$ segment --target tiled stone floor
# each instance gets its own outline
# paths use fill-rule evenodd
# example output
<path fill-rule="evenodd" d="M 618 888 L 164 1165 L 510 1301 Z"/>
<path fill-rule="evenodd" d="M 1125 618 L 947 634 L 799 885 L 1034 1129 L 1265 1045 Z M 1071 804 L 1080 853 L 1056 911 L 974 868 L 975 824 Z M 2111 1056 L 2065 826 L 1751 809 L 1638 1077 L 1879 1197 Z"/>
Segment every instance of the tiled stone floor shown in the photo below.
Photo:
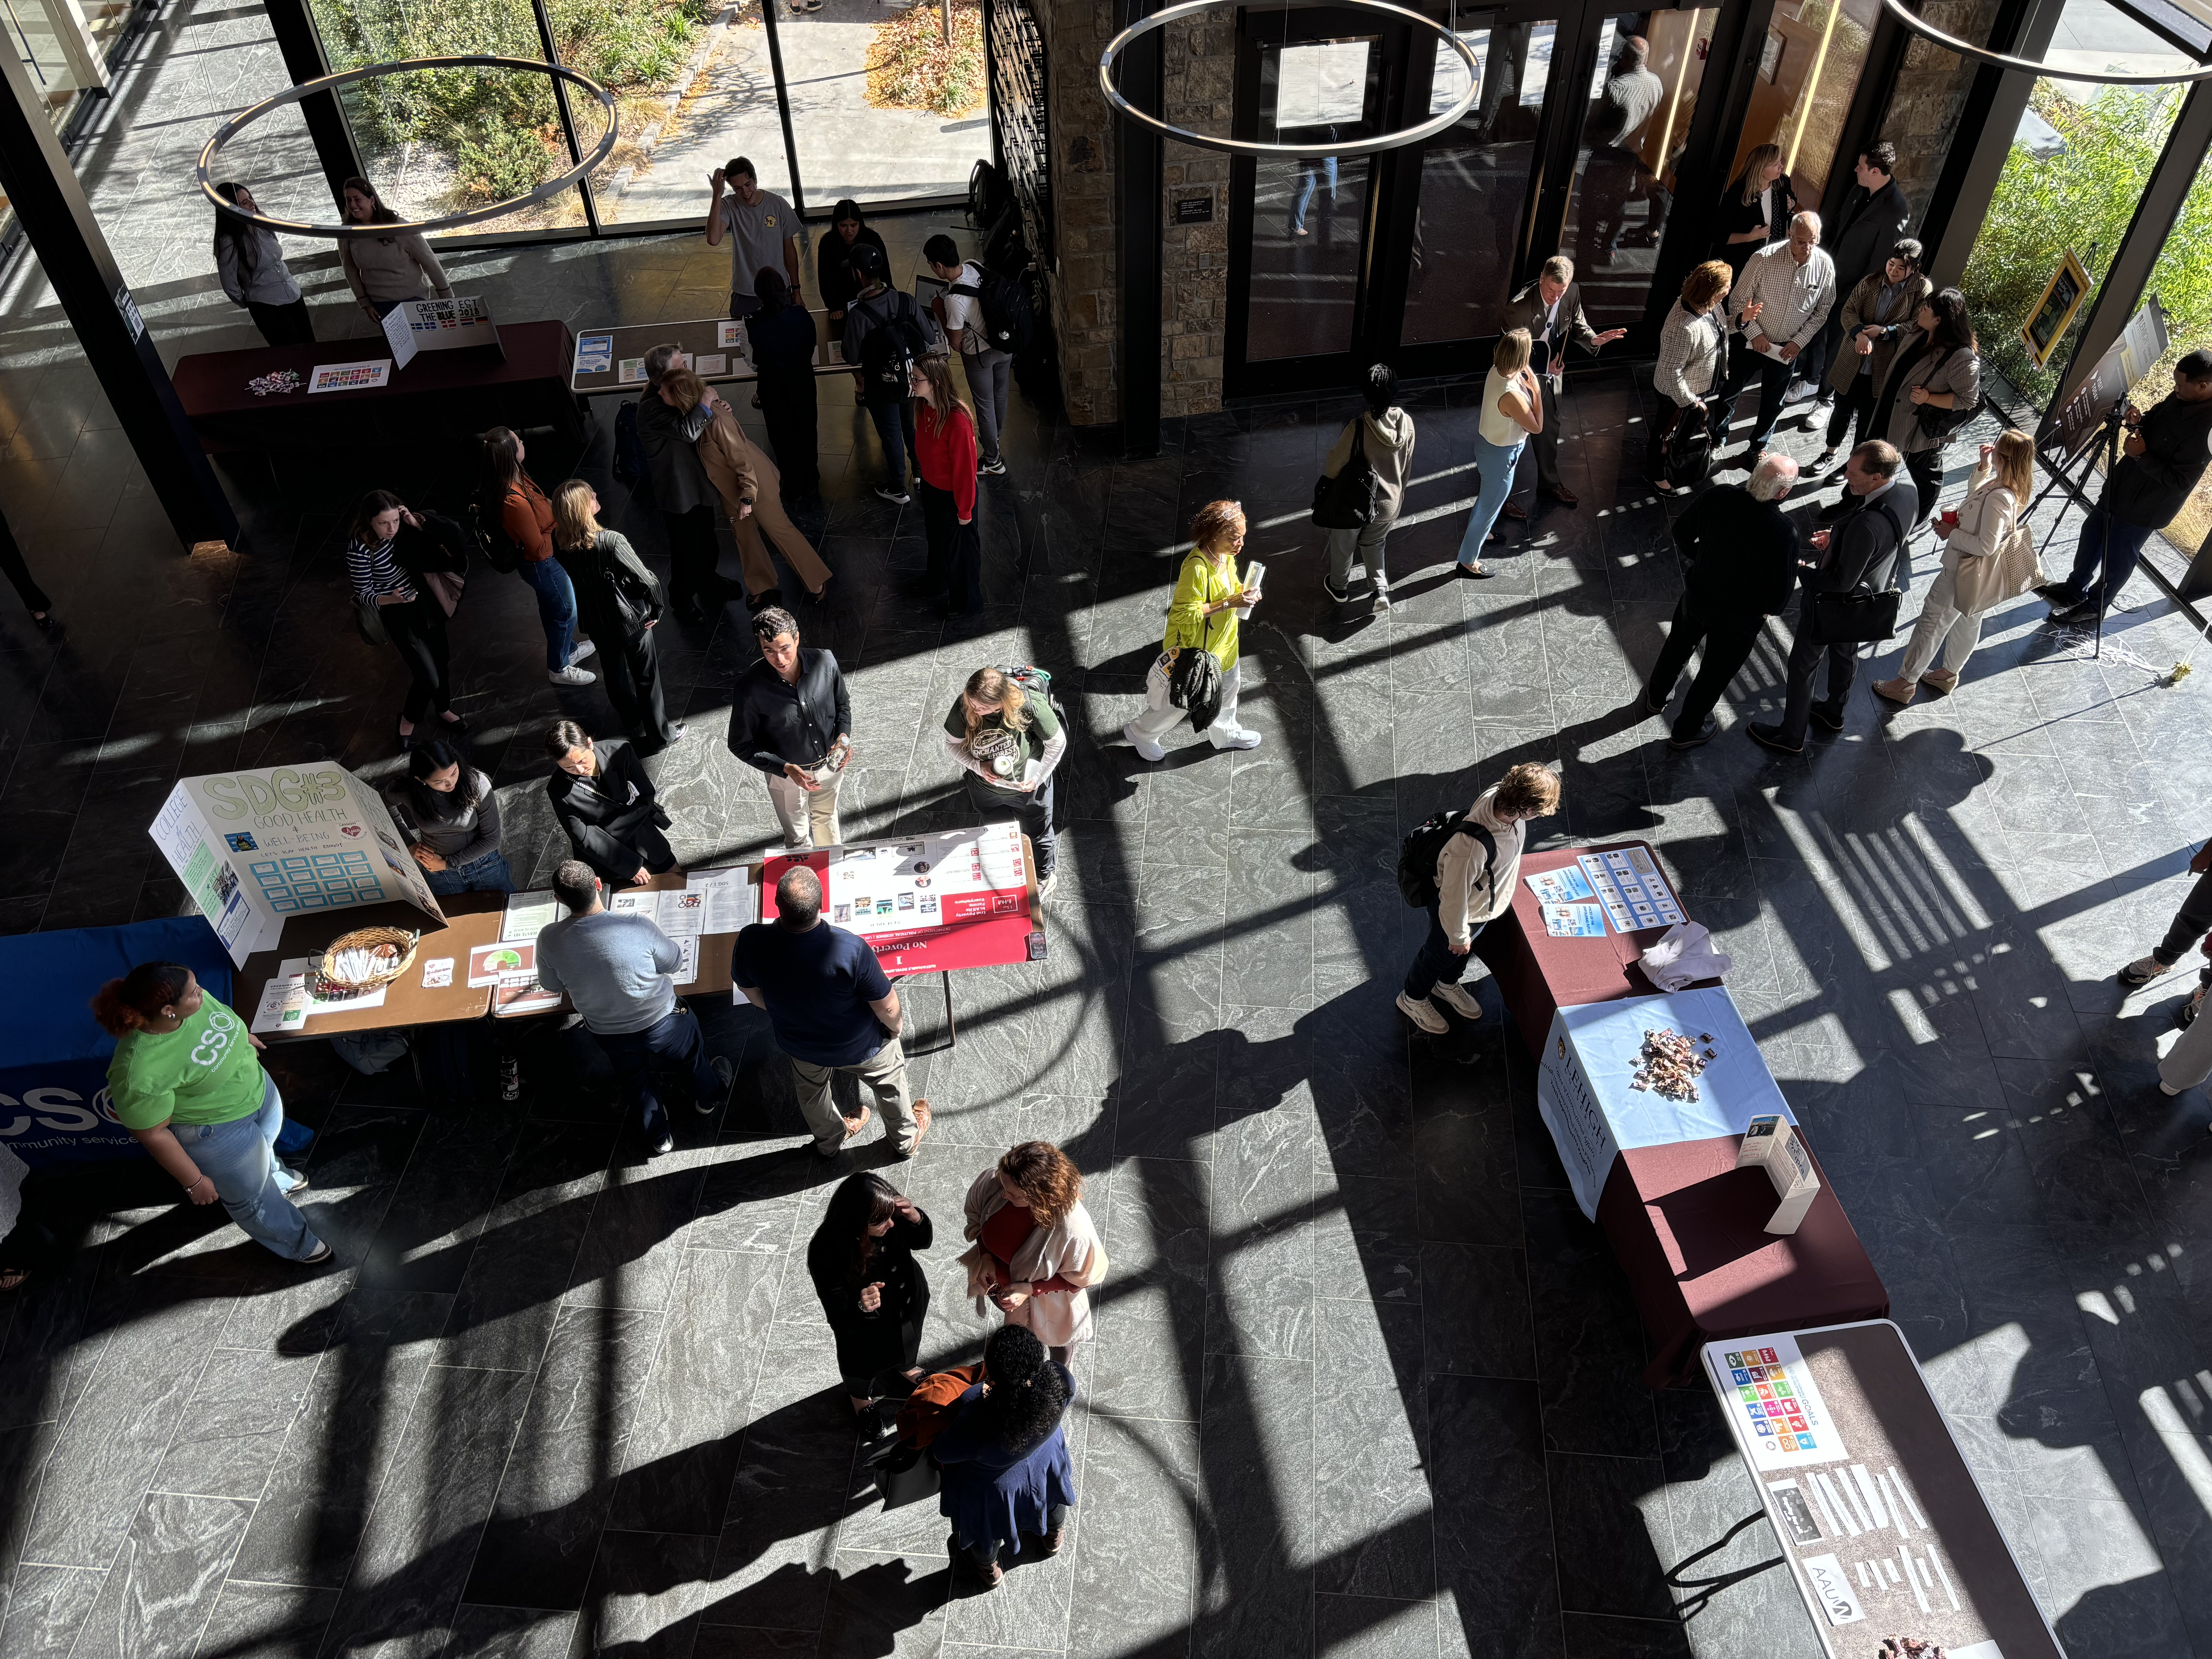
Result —
<path fill-rule="evenodd" d="M 943 1532 L 930 1514 L 881 1515 L 860 1473 L 799 1252 L 827 1193 L 752 1012 L 702 1010 L 744 1077 L 730 1107 L 653 1161 L 555 1040 L 535 1046 L 524 1102 L 434 1109 L 399 1079 L 354 1077 L 315 1043 L 272 1058 L 313 1148 L 312 1211 L 338 1259 L 319 1273 L 285 1267 L 124 1170 L 62 1194 L 80 1244 L 67 1270 L 0 1306 L 0 1652 L 668 1654 L 1802 1656 L 1814 1647 L 1762 1522 L 1722 1541 L 1755 1504 L 1703 1395 L 1642 1389 L 1644 1340 L 1603 1243 L 1571 1206 L 1500 1012 L 1449 1042 L 1412 1042 L 1389 1003 L 1415 936 L 1389 876 L 1400 832 L 1525 757 L 1563 761 L 1566 800 L 1547 842 L 1645 835 L 1736 963 L 1731 986 L 1887 1281 L 1905 1328 L 2051 1617 L 2077 1656 L 2212 1654 L 2212 1294 L 2205 1100 L 2158 1097 L 2149 1067 L 2182 979 L 2124 997 L 2110 976 L 2163 927 L 2212 781 L 2197 682 L 2168 691 L 2122 653 L 2166 665 L 2189 648 L 2188 623 L 2138 580 L 2098 662 L 2010 606 L 1954 697 L 1885 718 L 1861 690 L 1844 735 L 1784 763 L 1735 734 L 1680 758 L 1629 708 L 1680 581 L 1660 506 L 1633 482 L 1647 392 L 1608 371 L 1570 392 L 1566 471 L 1584 504 L 1540 513 L 1487 585 L 1449 580 L 1445 566 L 1474 487 L 1464 389 L 1415 392 L 1419 483 L 1390 550 L 1400 607 L 1350 631 L 1325 617 L 1300 501 L 1341 411 L 1291 402 L 1190 422 L 1157 459 L 1127 463 L 1024 405 L 1004 479 L 985 481 L 988 612 L 948 623 L 897 595 L 921 557 L 918 522 L 869 497 L 876 447 L 842 388 L 824 388 L 825 511 L 809 523 L 841 579 L 805 625 L 853 674 L 860 753 L 847 819 L 864 834 L 960 815 L 934 726 L 972 665 L 1025 659 L 1053 667 L 1076 732 L 1065 773 L 1066 856 L 1044 965 L 963 978 L 959 1047 L 921 1066 L 939 1127 L 896 1178 L 945 1223 L 971 1175 L 1012 1139 L 1048 1136 L 1080 1160 L 1115 1261 L 1072 1423 L 1082 1500 L 1070 1549 L 986 1598 L 946 1601 Z M 143 830 L 176 775 L 316 756 L 382 774 L 402 678 L 351 632 L 337 559 L 337 515 L 371 482 L 451 501 L 467 458 L 434 451 L 228 473 L 249 528 L 228 557 L 182 558 L 85 371 L 45 357 L 52 314 L 23 286 L 0 350 L 1 501 L 69 625 L 49 640 L 0 602 L 0 927 L 20 931 L 167 914 L 179 897 Z M 1153 768 L 1107 740 L 1136 706 L 1182 522 L 1214 495 L 1245 501 L 1270 594 L 1245 635 L 1252 754 L 1182 748 Z M 604 702 L 544 685 L 527 592 L 483 571 L 454 629 L 462 702 L 504 793 L 518 867 L 550 868 L 537 733 L 561 712 L 605 726 Z M 502 315 L 623 320 L 711 313 L 720 257 L 678 240 L 459 261 Z M 750 646 L 730 618 L 663 646 L 694 739 L 657 762 L 687 858 L 763 847 L 767 802 L 720 746 L 721 710 Z M 971 1358 L 980 1334 L 939 1249 L 928 1357 Z M 604 427 L 579 465 L 656 560 L 657 520 L 611 486 Z M 1773 629 L 1724 711 L 1737 725 L 1771 703 L 1784 632 Z M 246 343 L 221 303 L 179 331 Z M 934 223 L 896 225 L 902 260 Z"/>

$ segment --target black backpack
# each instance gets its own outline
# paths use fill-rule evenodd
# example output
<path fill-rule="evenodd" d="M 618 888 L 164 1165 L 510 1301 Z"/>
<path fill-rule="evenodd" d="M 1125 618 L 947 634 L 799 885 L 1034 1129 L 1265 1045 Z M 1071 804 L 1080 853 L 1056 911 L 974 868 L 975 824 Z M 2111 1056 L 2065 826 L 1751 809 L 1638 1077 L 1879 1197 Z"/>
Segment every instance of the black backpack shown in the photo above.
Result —
<path fill-rule="evenodd" d="M 928 343 L 909 296 L 889 289 L 874 299 L 887 301 L 881 308 L 869 310 L 870 325 L 864 334 L 860 348 L 860 370 L 872 392 L 902 397 L 907 395 L 911 368 L 928 353 Z M 900 298 L 908 298 L 908 307 L 898 306 Z M 872 307 L 876 300 L 861 303 Z"/>
<path fill-rule="evenodd" d="M 500 513 L 496 508 L 487 511 L 482 502 L 471 502 L 466 509 L 470 528 L 490 566 L 500 574 L 514 574 L 522 562 L 520 551 L 505 532 Z"/>
<path fill-rule="evenodd" d="M 1334 476 L 1323 473 L 1316 480 L 1311 513 L 1315 526 L 1327 530 L 1357 529 L 1371 523 L 1376 506 L 1377 478 L 1364 451 L 1365 416 L 1357 416 L 1352 424 L 1352 444 L 1342 469 Z"/>
<path fill-rule="evenodd" d="M 1486 878 L 1495 887 L 1498 850 L 1494 836 L 1461 811 L 1442 810 L 1427 818 L 1403 840 L 1396 872 L 1398 886 L 1407 905 L 1425 909 L 1435 904 L 1438 897 L 1437 872 L 1442 853 L 1453 836 L 1463 832 L 1474 836 L 1486 853 Z"/>
<path fill-rule="evenodd" d="M 1018 355 L 1028 349 L 1035 335 L 1034 313 L 1027 288 L 1021 281 L 994 274 L 988 269 L 978 266 L 981 280 L 976 284 L 956 283 L 949 287 L 947 293 L 978 298 L 981 319 L 981 332 L 989 348 Z"/>

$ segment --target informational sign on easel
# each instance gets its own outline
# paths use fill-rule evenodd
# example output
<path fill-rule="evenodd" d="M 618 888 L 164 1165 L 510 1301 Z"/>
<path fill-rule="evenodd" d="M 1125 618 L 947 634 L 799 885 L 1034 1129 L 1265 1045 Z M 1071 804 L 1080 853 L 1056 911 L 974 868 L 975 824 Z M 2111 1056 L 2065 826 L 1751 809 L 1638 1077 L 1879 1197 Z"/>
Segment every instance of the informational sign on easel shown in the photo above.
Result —
<path fill-rule="evenodd" d="M 444 915 L 376 792 L 343 768 L 327 762 L 231 773 L 183 780 L 175 786 L 149 831 L 233 958 L 240 966 L 253 951 L 275 947 L 285 921 L 292 915 L 393 901 L 408 902 L 441 922 Z"/>
<path fill-rule="evenodd" d="M 2171 341 L 2166 319 L 2157 296 L 2151 295 L 2075 392 L 2050 420 L 2058 447 L 2068 458 L 2075 458 L 2098 435 L 2112 410 L 2125 401 L 2134 387 L 2163 356 Z"/>
<path fill-rule="evenodd" d="M 480 347 L 499 348 L 498 336 L 485 299 L 481 296 L 457 296 L 451 298 L 402 301 L 383 318 L 383 331 L 393 351 L 395 368 L 404 370 L 419 352 Z"/>

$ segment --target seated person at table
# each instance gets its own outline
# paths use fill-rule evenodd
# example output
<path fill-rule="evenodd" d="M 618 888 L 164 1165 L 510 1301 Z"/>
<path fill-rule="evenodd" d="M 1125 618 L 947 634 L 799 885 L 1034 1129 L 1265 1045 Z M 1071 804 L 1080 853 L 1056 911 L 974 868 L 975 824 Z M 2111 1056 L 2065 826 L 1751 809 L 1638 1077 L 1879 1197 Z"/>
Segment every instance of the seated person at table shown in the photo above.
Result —
<path fill-rule="evenodd" d="M 675 868 L 676 856 L 662 832 L 672 822 L 657 804 L 656 791 L 633 746 L 624 739 L 592 739 L 576 722 L 562 720 L 549 731 L 545 745 L 557 769 L 547 784 L 553 811 L 578 857 L 613 885 L 643 885 L 651 876 Z"/>
<path fill-rule="evenodd" d="M 567 994 L 618 1075 L 625 1092 L 640 1107 L 641 1127 L 647 1144 L 657 1155 L 673 1150 L 673 1135 L 652 1077 L 656 1066 L 690 1073 L 695 1111 L 710 1115 L 726 1098 L 735 1071 L 729 1059 L 708 1055 L 697 1018 L 678 1000 L 671 975 L 679 966 L 683 951 L 653 921 L 642 915 L 611 914 L 604 907 L 600 883 L 586 863 L 571 859 L 556 869 L 554 889 L 569 914 L 544 928 L 536 942 L 537 980 L 549 991 Z"/>
<path fill-rule="evenodd" d="M 501 847 L 499 805 L 487 775 L 463 763 L 447 742 L 434 738 L 418 743 L 410 753 L 409 775 L 386 787 L 384 800 L 412 856 L 424 871 L 432 893 L 443 896 L 477 891 L 513 893 L 517 890 Z"/>

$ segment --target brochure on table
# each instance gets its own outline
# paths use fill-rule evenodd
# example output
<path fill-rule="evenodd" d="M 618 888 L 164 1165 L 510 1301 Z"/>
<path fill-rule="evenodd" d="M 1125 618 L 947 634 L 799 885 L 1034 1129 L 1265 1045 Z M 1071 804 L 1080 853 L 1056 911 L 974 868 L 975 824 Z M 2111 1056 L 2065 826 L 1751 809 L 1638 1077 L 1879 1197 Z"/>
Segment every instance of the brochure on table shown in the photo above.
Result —
<path fill-rule="evenodd" d="M 1536 898 L 1548 933 L 1555 937 L 1602 937 L 1609 922 L 1613 930 L 1622 933 L 1674 925 L 1686 920 L 1669 884 L 1646 848 L 1636 846 L 1577 855 L 1577 862 L 1523 877 L 1523 883 Z"/>
<path fill-rule="evenodd" d="M 758 919 L 757 892 L 750 868 L 735 866 L 691 872 L 684 889 L 619 889 L 608 891 L 605 902 L 610 913 L 643 916 L 654 921 L 678 948 L 681 960 L 672 978 L 678 991 L 698 981 L 701 939 L 707 933 L 732 933 Z M 544 928 L 563 914 L 565 908 L 550 889 L 510 894 L 498 944 L 472 949 L 468 963 L 469 985 L 493 987 L 493 1013 L 502 1016 L 539 1012 L 558 1006 L 562 999 L 537 984 L 535 943 Z"/>
<path fill-rule="evenodd" d="M 420 352 L 498 345 L 498 336 L 485 299 L 480 295 L 404 301 L 382 318 L 382 330 L 393 351 L 396 368 L 404 370 Z"/>
<path fill-rule="evenodd" d="M 405 902 L 441 924 L 445 917 L 420 867 L 407 852 L 380 798 L 370 787 L 334 763 L 236 771 L 184 780 L 174 787 L 149 830 L 151 836 L 238 965 L 255 951 L 275 948 L 284 922 L 292 916 L 382 902 Z"/>
<path fill-rule="evenodd" d="M 888 973 L 908 975 L 1026 960 L 1034 925 L 1030 912 L 1030 879 L 1019 825 L 1009 823 L 893 840 L 855 843 L 802 855 L 770 857 L 765 863 L 760 896 L 763 920 L 775 918 L 775 884 L 794 863 L 806 863 L 824 878 L 826 919 L 866 939 Z"/>
<path fill-rule="evenodd" d="M 1742 1133 L 1754 1115 L 1778 1112 L 1794 1125 L 1795 1120 L 1727 989 L 1719 988 L 1577 1006 L 1557 1010 L 1547 1038 L 1538 1080 L 1538 1109 L 1556 1144 L 1580 1208 L 1592 1220 L 1615 1156 L 1626 1150 Z M 1650 1086 L 1637 1088 L 1647 1032 L 1676 1033 L 1691 1042 L 1698 1056 L 1713 1051 L 1694 1081 L 1696 1099 L 1674 1099 Z"/>

